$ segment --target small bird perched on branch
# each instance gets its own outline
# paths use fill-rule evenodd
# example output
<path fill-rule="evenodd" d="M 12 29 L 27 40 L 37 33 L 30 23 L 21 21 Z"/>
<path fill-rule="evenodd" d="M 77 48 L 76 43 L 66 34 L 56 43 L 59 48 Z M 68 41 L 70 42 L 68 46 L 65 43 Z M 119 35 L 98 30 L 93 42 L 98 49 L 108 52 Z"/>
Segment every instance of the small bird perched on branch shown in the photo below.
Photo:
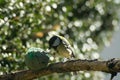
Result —
<path fill-rule="evenodd" d="M 58 35 L 55 35 L 51 37 L 49 41 L 49 49 L 53 48 L 60 56 L 67 58 L 75 57 L 75 55 L 73 53 L 72 47 L 71 46 L 67 39 L 63 37 Z"/>

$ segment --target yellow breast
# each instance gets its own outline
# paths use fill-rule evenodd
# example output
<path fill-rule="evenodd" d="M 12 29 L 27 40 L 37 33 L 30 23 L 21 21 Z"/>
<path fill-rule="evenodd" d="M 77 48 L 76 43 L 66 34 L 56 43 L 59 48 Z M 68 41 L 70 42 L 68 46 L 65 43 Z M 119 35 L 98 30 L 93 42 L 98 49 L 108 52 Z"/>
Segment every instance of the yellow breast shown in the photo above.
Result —
<path fill-rule="evenodd" d="M 71 56 L 71 52 L 62 44 L 60 44 L 57 48 L 58 54 L 61 56 L 68 58 Z"/>

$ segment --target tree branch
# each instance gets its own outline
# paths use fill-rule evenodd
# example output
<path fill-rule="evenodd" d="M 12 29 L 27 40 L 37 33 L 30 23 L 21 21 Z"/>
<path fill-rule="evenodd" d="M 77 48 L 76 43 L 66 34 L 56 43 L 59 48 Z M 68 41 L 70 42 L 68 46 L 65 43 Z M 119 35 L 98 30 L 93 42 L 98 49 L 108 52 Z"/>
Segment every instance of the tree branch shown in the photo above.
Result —
<path fill-rule="evenodd" d="M 83 60 L 77 59 L 79 60 L 73 60 L 64 62 L 60 62 L 51 64 L 45 68 L 40 70 L 34 71 L 30 70 L 26 70 L 12 73 L 4 75 L 0 75 L 0 80 L 28 80 L 35 79 L 35 78 L 47 75 L 54 73 L 61 73 L 68 72 L 83 71 L 100 71 L 110 73 L 116 73 L 120 72 L 120 59 L 113 59 L 106 61 L 90 60 Z"/>

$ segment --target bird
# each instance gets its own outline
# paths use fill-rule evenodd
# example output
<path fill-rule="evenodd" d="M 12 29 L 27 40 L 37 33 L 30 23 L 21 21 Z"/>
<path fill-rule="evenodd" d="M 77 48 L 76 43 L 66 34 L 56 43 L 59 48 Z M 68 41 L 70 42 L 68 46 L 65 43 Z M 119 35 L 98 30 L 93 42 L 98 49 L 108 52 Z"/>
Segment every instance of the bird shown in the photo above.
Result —
<path fill-rule="evenodd" d="M 74 59 L 75 57 L 75 56 L 73 52 L 73 50 L 69 42 L 65 37 L 57 35 L 53 35 L 49 40 L 49 49 L 53 48 L 58 54 L 59 55 L 62 57 L 68 58 L 69 59 L 73 57 Z"/>

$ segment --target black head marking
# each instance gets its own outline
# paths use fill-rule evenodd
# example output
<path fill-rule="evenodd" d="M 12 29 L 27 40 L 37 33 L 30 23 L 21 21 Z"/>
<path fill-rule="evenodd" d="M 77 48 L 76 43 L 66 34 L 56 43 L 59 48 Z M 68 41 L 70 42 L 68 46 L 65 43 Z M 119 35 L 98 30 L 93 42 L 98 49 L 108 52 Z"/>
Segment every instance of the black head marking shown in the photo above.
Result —
<path fill-rule="evenodd" d="M 49 43 L 49 48 L 56 48 L 58 46 L 53 46 L 54 43 L 57 38 L 60 38 L 58 36 L 54 36 L 50 38 Z"/>

